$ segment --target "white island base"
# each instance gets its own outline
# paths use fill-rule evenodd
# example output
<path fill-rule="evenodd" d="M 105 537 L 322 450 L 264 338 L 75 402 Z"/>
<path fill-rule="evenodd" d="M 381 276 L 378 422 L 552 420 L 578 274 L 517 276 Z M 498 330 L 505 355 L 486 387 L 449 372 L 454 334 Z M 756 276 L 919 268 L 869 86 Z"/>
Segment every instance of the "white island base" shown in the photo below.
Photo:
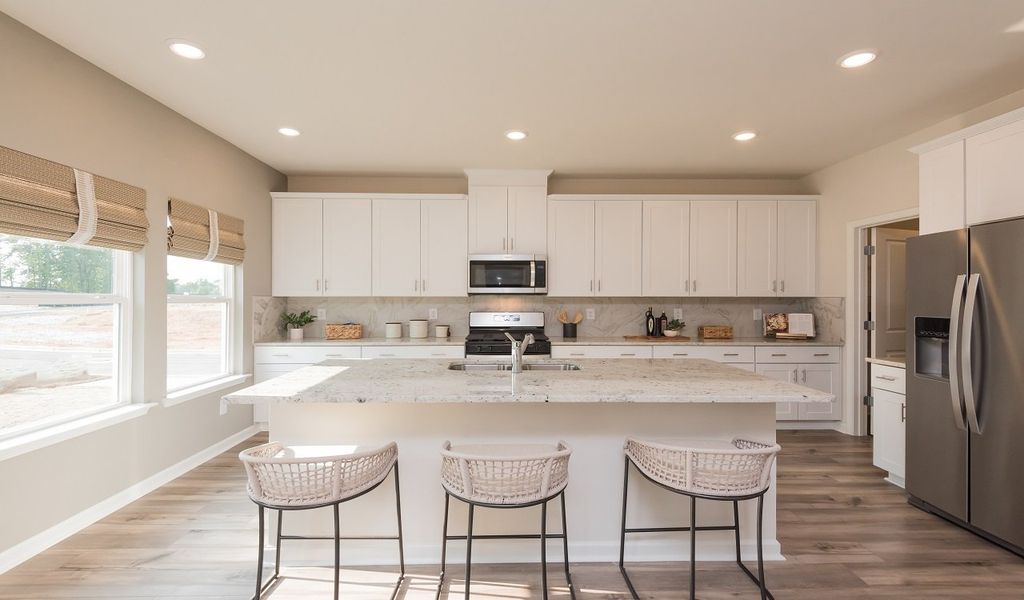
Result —
<path fill-rule="evenodd" d="M 393 440 L 398 443 L 406 558 L 409 564 L 439 563 L 444 497 L 439 478 L 441 445 L 446 439 L 456 443 L 544 442 L 566 441 L 573 450 L 566 496 L 571 561 L 576 562 L 609 562 L 618 561 L 624 460 L 622 448 L 626 435 L 646 439 L 686 438 L 728 440 L 737 437 L 770 442 L 775 441 L 775 403 L 520 403 L 283 403 L 270 403 L 270 439 L 288 444 L 355 444 L 374 447 Z M 690 499 L 659 489 L 633 470 L 630 475 L 628 527 L 687 526 Z M 342 535 L 393 535 L 395 531 L 394 484 L 390 477 L 373 492 L 341 506 Z M 627 542 L 626 561 L 684 560 L 688 558 L 688 533 L 631 534 Z M 526 509 L 476 509 L 474 534 L 513 533 L 539 533 L 540 506 Z M 539 542 L 532 540 L 474 540 L 474 562 L 540 562 Z M 343 541 L 341 555 L 343 564 L 385 565 L 398 563 L 396 543 L 385 541 Z M 284 534 L 331 535 L 333 524 L 330 509 L 285 513 Z M 311 564 L 325 564 L 333 560 L 333 541 L 284 541 L 286 561 L 304 560 Z M 698 560 L 733 560 L 735 549 L 732 531 L 698 533 Z M 776 501 L 774 478 L 764 504 L 764 559 L 782 560 L 776 533 Z M 745 501 L 740 510 L 744 558 L 756 559 L 756 501 Z M 697 513 L 699 525 L 732 524 L 731 502 L 698 501 Z M 449 533 L 464 536 L 467 518 L 466 504 L 452 499 Z M 557 500 L 549 504 L 548 532 L 560 532 L 560 513 Z M 450 542 L 448 559 L 453 565 L 464 561 L 464 542 Z M 561 561 L 561 540 L 551 540 L 548 561 Z M 268 534 L 277 526 L 271 521 Z"/>

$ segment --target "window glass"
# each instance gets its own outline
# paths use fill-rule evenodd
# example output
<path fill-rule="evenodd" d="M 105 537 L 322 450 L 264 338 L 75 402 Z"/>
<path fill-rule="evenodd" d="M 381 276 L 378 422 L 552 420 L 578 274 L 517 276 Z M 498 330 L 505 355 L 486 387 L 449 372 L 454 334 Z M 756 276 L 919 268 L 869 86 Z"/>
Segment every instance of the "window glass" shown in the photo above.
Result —
<path fill-rule="evenodd" d="M 230 293 L 234 267 L 223 264 L 172 256 L 168 258 L 167 293 L 167 391 L 173 392 L 221 378 L 231 373 L 230 358 L 230 324 L 233 298 Z"/>

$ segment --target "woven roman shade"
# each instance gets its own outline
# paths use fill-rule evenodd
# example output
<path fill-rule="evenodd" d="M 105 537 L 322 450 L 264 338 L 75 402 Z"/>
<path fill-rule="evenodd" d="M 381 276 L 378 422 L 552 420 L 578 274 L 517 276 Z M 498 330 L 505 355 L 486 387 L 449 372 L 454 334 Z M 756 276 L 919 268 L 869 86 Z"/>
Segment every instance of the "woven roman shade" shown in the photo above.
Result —
<path fill-rule="evenodd" d="M 0 146 L 0 233 L 68 242 L 79 230 L 79 184 L 84 181 L 90 184 L 85 192 L 91 198 L 94 189 L 95 210 L 87 210 L 91 222 L 86 235 L 78 234 L 77 241 L 92 246 L 134 251 L 142 249 L 145 244 L 148 222 L 145 213 L 146 194 L 143 189 L 99 176 L 90 175 L 58 163 Z"/>
<path fill-rule="evenodd" d="M 244 256 L 244 221 L 240 219 L 199 206 L 183 200 L 172 198 L 168 200 L 168 255 L 200 259 L 235 265 L 243 264 Z M 211 221 L 215 224 L 211 228 Z"/>

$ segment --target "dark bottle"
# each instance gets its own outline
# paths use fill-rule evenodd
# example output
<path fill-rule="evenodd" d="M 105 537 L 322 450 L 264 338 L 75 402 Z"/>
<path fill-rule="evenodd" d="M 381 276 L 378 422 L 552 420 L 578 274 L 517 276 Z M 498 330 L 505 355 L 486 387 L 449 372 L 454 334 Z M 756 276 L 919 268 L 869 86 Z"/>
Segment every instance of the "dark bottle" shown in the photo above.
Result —
<path fill-rule="evenodd" d="M 659 332 L 658 333 L 659 336 L 664 335 L 664 333 L 667 329 L 669 320 L 668 320 L 667 316 L 664 311 L 658 319 L 659 326 L 658 327 Z"/>
<path fill-rule="evenodd" d="M 656 326 L 655 322 L 655 318 L 653 314 L 653 307 L 649 307 L 648 311 L 646 312 L 645 319 L 645 330 L 647 336 L 654 336 Z"/>

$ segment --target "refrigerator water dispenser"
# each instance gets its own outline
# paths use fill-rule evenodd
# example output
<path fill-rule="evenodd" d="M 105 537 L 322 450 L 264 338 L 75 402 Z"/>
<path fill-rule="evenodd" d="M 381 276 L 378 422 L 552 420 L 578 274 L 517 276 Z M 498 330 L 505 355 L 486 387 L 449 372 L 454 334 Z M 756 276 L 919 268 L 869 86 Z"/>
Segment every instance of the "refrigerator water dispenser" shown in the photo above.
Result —
<path fill-rule="evenodd" d="M 949 376 L 949 337 L 950 319 L 933 317 L 915 317 L 915 348 L 916 354 L 915 371 L 918 375 L 948 380 Z"/>

